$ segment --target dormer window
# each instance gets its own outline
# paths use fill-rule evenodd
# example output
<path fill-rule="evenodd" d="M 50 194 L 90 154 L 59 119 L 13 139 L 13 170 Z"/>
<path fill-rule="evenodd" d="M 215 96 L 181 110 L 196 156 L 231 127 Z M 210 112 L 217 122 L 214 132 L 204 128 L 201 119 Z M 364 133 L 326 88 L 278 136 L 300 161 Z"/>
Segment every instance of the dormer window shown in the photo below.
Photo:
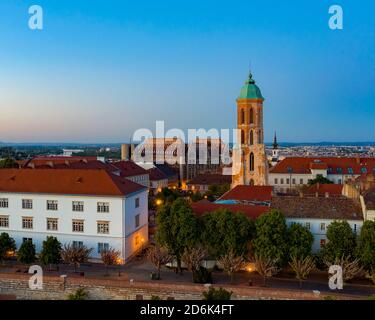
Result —
<path fill-rule="evenodd" d="M 362 174 L 366 174 L 367 172 L 367 168 L 366 167 L 362 167 L 361 170 L 361 171 Z"/>
<path fill-rule="evenodd" d="M 348 170 L 348 174 L 353 174 L 353 168 L 349 167 Z"/>

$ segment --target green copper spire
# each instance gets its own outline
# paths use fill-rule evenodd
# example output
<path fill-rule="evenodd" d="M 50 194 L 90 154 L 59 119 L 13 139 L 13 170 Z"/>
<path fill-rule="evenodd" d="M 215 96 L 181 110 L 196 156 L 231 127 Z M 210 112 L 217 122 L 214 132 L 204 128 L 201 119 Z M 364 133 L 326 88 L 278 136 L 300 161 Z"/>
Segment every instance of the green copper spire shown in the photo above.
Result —
<path fill-rule="evenodd" d="M 251 72 L 250 70 L 248 78 L 245 82 L 244 86 L 241 89 L 240 95 L 239 95 L 238 99 L 260 99 L 264 100 L 264 99 L 258 86 L 256 85 Z"/>

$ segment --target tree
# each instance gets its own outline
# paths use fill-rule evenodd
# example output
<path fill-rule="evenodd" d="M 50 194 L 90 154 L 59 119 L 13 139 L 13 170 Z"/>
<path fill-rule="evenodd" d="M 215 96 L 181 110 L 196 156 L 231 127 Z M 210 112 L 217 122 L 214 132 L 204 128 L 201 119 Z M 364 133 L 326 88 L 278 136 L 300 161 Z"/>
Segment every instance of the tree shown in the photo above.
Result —
<path fill-rule="evenodd" d="M 225 272 L 227 272 L 230 277 L 230 282 L 233 283 L 233 279 L 234 273 L 239 271 L 244 267 L 245 261 L 243 257 L 244 256 L 237 256 L 233 250 L 230 250 L 227 254 L 223 256 L 218 259 L 218 264 L 222 267 Z"/>
<path fill-rule="evenodd" d="M 0 169 L 7 168 L 18 168 L 19 166 L 18 164 L 14 159 L 10 158 L 6 158 L 1 160 L 0 161 Z"/>
<path fill-rule="evenodd" d="M 177 264 L 177 272 L 181 274 L 181 257 L 185 249 L 192 247 L 198 242 L 199 236 L 199 223 L 197 218 L 188 204 L 183 198 L 179 198 L 171 205 L 165 204 L 157 211 L 157 225 L 156 240 L 159 245 L 165 247 L 176 260 Z"/>
<path fill-rule="evenodd" d="M 27 240 L 23 242 L 19 249 L 17 253 L 17 257 L 18 261 L 24 264 L 29 264 L 35 262 L 36 259 L 35 254 L 35 245 L 33 244 L 31 240 Z"/>
<path fill-rule="evenodd" d="M 359 276 L 363 276 L 363 270 L 359 263 L 358 259 L 353 260 L 351 256 L 343 256 L 340 258 L 335 258 L 334 262 L 327 260 L 325 262 L 328 267 L 328 268 L 332 265 L 337 265 L 341 266 L 343 279 L 344 281 L 348 281 Z"/>
<path fill-rule="evenodd" d="M 311 186 L 319 183 L 320 184 L 332 184 L 334 183 L 330 180 L 326 178 L 321 175 L 317 175 L 315 179 L 309 180 L 308 184 Z"/>
<path fill-rule="evenodd" d="M 16 250 L 16 245 L 14 239 L 10 237 L 8 233 L 1 233 L 0 236 L 0 259 L 1 263 L 4 263 L 4 260 L 8 257 L 8 253 Z"/>
<path fill-rule="evenodd" d="M 225 193 L 230 190 L 230 184 L 221 184 L 217 185 L 210 185 L 208 188 L 208 190 L 205 195 L 206 195 L 209 201 L 213 201 L 220 197 Z"/>
<path fill-rule="evenodd" d="M 194 281 L 196 272 L 200 269 L 202 262 L 206 255 L 206 251 L 201 246 L 197 246 L 197 247 L 190 248 L 186 248 L 182 256 L 182 262 L 184 262 L 189 270 L 192 272 L 193 281 Z"/>
<path fill-rule="evenodd" d="M 75 293 L 71 294 L 68 296 L 68 300 L 87 300 L 88 298 L 88 292 L 83 288 L 78 288 Z"/>
<path fill-rule="evenodd" d="M 268 258 L 273 261 L 276 260 L 282 264 L 287 260 L 288 247 L 287 240 L 287 228 L 285 218 L 282 213 L 276 210 L 272 210 L 266 214 L 264 214 L 258 218 L 255 224 L 256 228 L 256 235 L 253 244 L 255 254 L 259 256 L 259 257 Z"/>
<path fill-rule="evenodd" d="M 165 265 L 170 262 L 171 262 L 172 258 L 171 256 L 165 248 L 158 246 L 153 246 L 148 249 L 147 253 L 147 257 L 150 262 L 154 265 L 157 271 L 157 279 L 160 280 L 160 273 L 161 267 Z"/>
<path fill-rule="evenodd" d="M 56 239 L 58 238 L 49 235 L 45 241 L 43 241 L 42 250 L 40 256 L 40 258 L 41 262 L 45 265 L 49 264 L 49 268 L 51 271 L 51 265 L 53 264 L 57 264 L 60 262 L 61 258 L 61 243 Z"/>
<path fill-rule="evenodd" d="M 288 230 L 287 240 L 289 253 L 289 261 L 293 257 L 300 258 L 304 258 L 311 254 L 312 246 L 314 239 L 312 233 L 305 227 L 299 224 L 292 224 Z"/>
<path fill-rule="evenodd" d="M 331 262 L 337 259 L 341 259 L 342 257 L 353 258 L 354 256 L 356 245 L 356 237 L 349 224 L 347 221 L 333 221 L 327 228 L 327 236 L 328 242 L 323 249 L 323 254 L 324 260 Z"/>
<path fill-rule="evenodd" d="M 234 213 L 226 209 L 218 209 L 218 210 L 205 214 L 202 218 L 203 228 L 202 239 L 210 254 L 216 257 L 222 256 L 233 250 L 237 256 L 246 254 L 249 244 L 253 237 L 255 229 L 254 222 L 247 217 L 242 213 Z"/>
<path fill-rule="evenodd" d="M 222 288 L 216 289 L 211 286 L 210 286 L 208 291 L 204 291 L 202 294 L 203 298 L 203 300 L 219 300 L 223 301 L 226 300 L 230 300 L 233 293 L 232 291 L 228 291 Z"/>
<path fill-rule="evenodd" d="M 358 245 L 356 251 L 356 256 L 360 261 L 361 264 L 366 271 L 371 273 L 373 269 L 375 274 L 375 222 L 367 220 L 363 224 L 358 240 Z"/>
<path fill-rule="evenodd" d="M 71 265 L 74 265 L 74 272 L 76 272 L 80 265 L 81 264 L 87 261 L 92 251 L 92 248 L 88 248 L 84 246 L 77 247 L 70 244 L 65 244 L 61 252 L 61 257 L 64 262 Z"/>
<path fill-rule="evenodd" d="M 255 257 L 255 268 L 259 275 L 263 276 L 263 284 L 265 287 L 266 283 L 266 279 L 271 277 L 277 274 L 280 270 L 278 266 L 279 263 L 277 259 L 273 259 L 269 257 L 264 257 L 256 254 Z"/>
<path fill-rule="evenodd" d="M 117 262 L 121 254 L 120 251 L 116 250 L 113 248 L 108 248 L 107 250 L 103 250 L 100 252 L 101 258 L 105 266 L 106 271 L 106 275 L 108 275 L 108 266 L 111 266 L 117 264 Z"/>
<path fill-rule="evenodd" d="M 301 255 L 297 256 L 295 255 L 291 257 L 291 262 L 290 260 L 289 264 L 296 276 L 296 280 L 298 278 L 300 287 L 302 287 L 302 283 L 315 268 L 315 266 L 314 259 L 310 256 L 305 256 Z"/>

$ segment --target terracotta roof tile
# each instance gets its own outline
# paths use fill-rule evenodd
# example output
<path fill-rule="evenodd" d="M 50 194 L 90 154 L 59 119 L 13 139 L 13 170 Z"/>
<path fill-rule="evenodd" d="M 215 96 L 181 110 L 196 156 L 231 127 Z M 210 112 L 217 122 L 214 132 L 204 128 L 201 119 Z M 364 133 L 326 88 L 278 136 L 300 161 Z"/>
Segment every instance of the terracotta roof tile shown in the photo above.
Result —
<path fill-rule="evenodd" d="M 310 187 L 306 190 L 305 194 L 317 194 L 323 196 L 327 194 L 330 196 L 340 196 L 342 195 L 343 185 L 339 184 L 315 184 Z"/>
<path fill-rule="evenodd" d="M 144 189 L 145 187 L 133 182 L 110 173 L 108 171 L 99 169 L 72 170 L 60 169 L 0 169 L 0 192 L 33 193 L 62 194 L 97 195 L 110 196 L 124 196 Z"/>
<path fill-rule="evenodd" d="M 250 201 L 270 201 L 272 197 L 273 186 L 251 186 L 239 185 L 225 193 L 219 200 L 229 200 Z"/>
<path fill-rule="evenodd" d="M 311 169 L 327 169 L 329 174 L 352 174 L 359 175 L 365 173 L 364 170 L 368 173 L 375 173 L 375 158 L 351 158 L 329 157 L 289 157 L 284 159 L 272 168 L 270 169 L 270 173 L 288 173 L 291 168 L 292 173 L 307 174 L 311 173 Z M 350 173 L 350 167 L 354 171 Z"/>
<path fill-rule="evenodd" d="M 187 185 L 206 185 L 225 184 L 230 184 L 233 178 L 229 175 L 215 174 L 199 174 L 192 179 L 188 181 Z"/>
<path fill-rule="evenodd" d="M 271 208 L 279 210 L 287 217 L 294 218 L 332 219 L 339 219 L 356 220 L 363 220 L 362 210 L 360 204 L 355 200 L 347 198 L 336 197 L 326 198 L 311 197 L 303 196 L 305 197 L 287 196 L 282 196 L 278 197 L 273 197 L 271 203 Z"/>

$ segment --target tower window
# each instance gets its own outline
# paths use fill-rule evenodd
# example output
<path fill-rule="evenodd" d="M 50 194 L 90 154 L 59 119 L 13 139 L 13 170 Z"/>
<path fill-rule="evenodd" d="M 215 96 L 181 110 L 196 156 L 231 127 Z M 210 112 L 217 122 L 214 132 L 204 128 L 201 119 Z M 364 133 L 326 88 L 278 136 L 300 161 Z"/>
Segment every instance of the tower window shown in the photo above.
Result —
<path fill-rule="evenodd" d="M 260 129 L 258 132 L 258 144 L 261 144 L 262 142 L 262 133 Z"/>
<path fill-rule="evenodd" d="M 253 145 L 254 143 L 254 135 L 252 129 L 250 132 L 250 145 Z"/>
<path fill-rule="evenodd" d="M 244 139 L 245 141 L 245 137 L 244 130 L 241 130 L 241 144 L 244 144 L 245 143 Z"/>
<path fill-rule="evenodd" d="M 254 154 L 252 153 L 250 153 L 250 164 L 249 162 L 250 171 L 254 171 Z"/>
<path fill-rule="evenodd" d="M 240 118 L 241 124 L 245 124 L 245 113 L 244 109 L 241 109 L 241 120 Z"/>
<path fill-rule="evenodd" d="M 250 124 L 253 124 L 254 122 L 254 112 L 252 107 L 250 110 Z"/>

